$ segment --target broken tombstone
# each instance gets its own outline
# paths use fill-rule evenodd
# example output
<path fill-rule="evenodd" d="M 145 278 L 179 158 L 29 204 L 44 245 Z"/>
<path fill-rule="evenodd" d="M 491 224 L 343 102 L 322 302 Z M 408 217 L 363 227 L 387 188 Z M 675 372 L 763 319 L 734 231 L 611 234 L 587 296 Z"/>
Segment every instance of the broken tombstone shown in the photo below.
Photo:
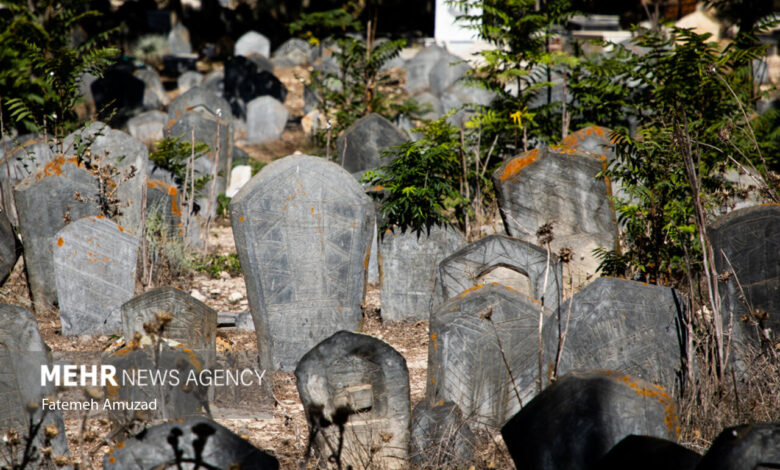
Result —
<path fill-rule="evenodd" d="M 405 358 L 388 344 L 370 336 L 341 330 L 323 341 L 302 357 L 295 371 L 299 393 L 316 447 L 324 459 L 334 459 L 345 468 L 367 468 L 374 465 L 379 468 L 406 469 L 410 431 L 410 395 L 408 371 Z"/>
<path fill-rule="evenodd" d="M 302 155 L 292 155 L 268 164 L 239 191 L 230 204 L 230 213 L 236 247 L 246 282 L 248 299 L 256 327 L 261 368 L 291 371 L 303 355 L 320 341 L 342 329 L 359 330 L 362 317 L 361 303 L 365 292 L 365 274 L 374 223 L 374 205 L 356 180 L 336 164 L 317 157 Z"/>

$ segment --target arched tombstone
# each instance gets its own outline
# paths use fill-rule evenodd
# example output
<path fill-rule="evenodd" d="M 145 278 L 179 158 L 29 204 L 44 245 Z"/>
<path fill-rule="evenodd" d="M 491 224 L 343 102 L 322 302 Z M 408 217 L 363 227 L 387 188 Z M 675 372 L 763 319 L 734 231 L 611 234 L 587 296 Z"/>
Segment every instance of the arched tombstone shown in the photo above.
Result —
<path fill-rule="evenodd" d="M 721 277 L 719 288 L 724 326 L 733 318 L 732 341 L 738 345 L 735 349 L 737 361 L 741 355 L 740 346 L 756 338 L 754 323 L 760 325 L 761 329 L 770 328 L 775 335 L 780 331 L 780 204 L 770 204 L 736 210 L 716 219 L 708 229 L 715 261 L 715 268 Z"/>
<path fill-rule="evenodd" d="M 410 395 L 408 371 L 404 357 L 386 343 L 370 336 L 346 331 L 340 331 L 319 344 L 303 356 L 295 371 L 298 390 L 316 447 L 324 460 L 338 459 L 343 468 L 369 468 L 408 469 L 407 461 L 410 432 Z"/>
<path fill-rule="evenodd" d="M 578 371 L 565 375 L 548 387 L 527 404 L 502 427 L 501 433 L 511 456 L 518 468 L 533 470 L 553 470 L 565 468 L 571 470 L 588 470 L 616 444 L 628 435 L 635 434 L 671 439 L 675 438 L 679 427 L 676 413 L 677 405 L 662 388 L 637 378 L 610 371 Z"/>
<path fill-rule="evenodd" d="M 53 254 L 54 276 L 59 304 L 62 334 L 68 336 L 84 334 L 117 333 L 121 328 L 120 306 L 132 298 L 134 291 L 137 254 L 139 238 L 103 216 L 87 216 L 67 225 L 53 236 L 50 246 Z"/>
<path fill-rule="evenodd" d="M 32 299 L 36 310 L 52 308 L 57 305 L 57 293 L 54 270 L 54 263 L 51 245 L 52 237 L 68 223 L 86 216 L 101 214 L 100 209 L 96 202 L 99 189 L 97 180 L 75 157 L 69 158 L 58 156 L 48 163 L 38 168 L 15 187 L 14 193 L 19 221 L 19 232 L 23 241 L 25 266 Z"/>
<path fill-rule="evenodd" d="M 434 287 L 437 266 L 443 259 L 466 243 L 465 237 L 454 228 L 435 225 L 428 231 L 424 230 L 420 233 L 416 233 L 411 230 L 405 232 L 386 230 L 379 243 L 380 294 L 383 320 L 427 320 Z"/>
<path fill-rule="evenodd" d="M 696 469 L 701 470 L 728 470 L 737 469 L 766 470 L 780 468 L 780 423 L 759 423 L 736 426 L 724 429 L 713 442 L 709 450 L 705 453 Z"/>
<path fill-rule="evenodd" d="M 632 434 L 626 437 L 614 446 L 593 466 L 593 470 L 622 470 L 626 469 L 639 470 L 655 470 L 659 469 L 672 470 L 694 470 L 701 459 L 701 455 L 672 441 L 656 437 L 637 435 Z"/>
<path fill-rule="evenodd" d="M 637 377 L 664 387 L 668 391 L 680 391 L 683 374 L 683 359 L 686 353 L 686 330 L 683 322 L 685 307 L 685 300 L 680 293 L 672 288 L 613 278 L 602 277 L 595 280 L 563 304 L 560 309 L 561 319 L 561 334 L 565 336 L 557 373 L 563 375 L 571 371 L 604 368 Z M 558 344 L 559 334 L 557 321 L 545 325 L 543 336 L 551 343 Z"/>
<path fill-rule="evenodd" d="M 498 428 L 534 395 L 539 377 L 538 335 L 540 314 L 548 322 L 552 312 L 526 296 L 502 285 L 491 284 L 472 288 L 442 304 L 431 313 L 426 396 L 428 403 L 451 401 L 458 405 L 469 422 Z M 544 344 L 543 348 L 544 382 L 548 378 L 547 364 L 550 360 L 550 345 Z"/>
<path fill-rule="evenodd" d="M 481 284 L 487 284 L 493 281 L 509 286 L 534 299 L 544 299 L 544 305 L 555 312 L 559 301 L 559 291 L 562 281 L 561 267 L 557 255 L 553 254 L 548 258 L 546 250 L 526 241 L 500 235 L 490 235 L 466 246 L 447 257 L 439 264 L 433 298 L 431 304 L 431 311 L 435 310 L 440 304 L 462 292 Z M 545 286 L 545 273 L 547 277 Z"/>
<path fill-rule="evenodd" d="M 51 368 L 52 362 L 48 348 L 41 338 L 35 318 L 29 310 L 21 307 L 0 303 L 0 384 L 0 436 L 14 429 L 21 439 L 26 438 L 31 418 L 36 425 L 43 420 L 42 429 L 53 425 L 58 432 L 53 438 L 40 431 L 35 437 L 34 444 L 39 448 L 50 446 L 52 451 L 51 458 L 68 457 L 68 447 L 63 419 L 59 411 L 48 406 L 56 404 L 55 386 L 52 382 L 41 383 L 41 371 L 44 366 Z M 21 455 L 10 456 L 6 454 L 10 449 L 4 445 L 0 452 L 0 457 L 12 457 L 17 463 L 21 461 Z M 37 461 L 29 463 L 33 467 Z M 45 405 L 44 398 L 48 400 Z"/>
<path fill-rule="evenodd" d="M 18 216 L 14 202 L 13 191 L 15 186 L 22 181 L 37 168 L 51 161 L 54 157 L 52 149 L 41 134 L 29 134 L 12 139 L 6 136 L 0 138 L 0 183 L 2 190 L 3 207 L 7 212 L 7 216 L 12 224 L 18 225 Z"/>
<path fill-rule="evenodd" d="M 607 179 L 595 176 L 607 167 L 607 159 L 568 148 L 544 148 L 531 150 L 507 161 L 492 175 L 503 220 L 508 234 L 517 238 L 534 241 L 540 228 L 551 223 L 553 238 L 550 245 L 555 254 L 564 248 L 571 250 L 572 255 L 569 268 L 575 288 L 583 287 L 594 278 L 599 262 L 593 253 L 594 248 L 614 249 L 617 239 L 617 227 L 615 215 L 610 201 L 611 187 Z"/>
<path fill-rule="evenodd" d="M 231 220 L 237 250 L 245 278 L 248 299 L 257 334 L 261 368 L 291 371 L 305 353 L 319 342 L 340 330 L 359 330 L 362 318 L 361 304 L 365 293 L 366 269 L 374 224 L 374 210 L 372 202 L 355 179 L 336 164 L 317 157 L 294 155 L 273 162 L 266 166 L 241 189 L 230 204 Z"/>
<path fill-rule="evenodd" d="M 119 445 L 111 448 L 104 458 L 103 465 L 106 470 L 146 470 L 154 468 L 189 468 L 193 465 L 198 465 L 202 468 L 257 470 L 276 470 L 280 467 L 276 458 L 257 448 L 247 441 L 214 421 L 204 418 L 198 418 L 180 422 L 170 422 L 151 427 Z"/>

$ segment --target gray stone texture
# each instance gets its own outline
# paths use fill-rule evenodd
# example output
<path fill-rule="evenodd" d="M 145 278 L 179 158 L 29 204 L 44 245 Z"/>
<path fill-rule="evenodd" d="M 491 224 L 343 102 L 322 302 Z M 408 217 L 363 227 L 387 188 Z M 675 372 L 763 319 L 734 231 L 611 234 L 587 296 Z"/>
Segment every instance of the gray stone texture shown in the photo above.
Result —
<path fill-rule="evenodd" d="M 568 300 L 561 307 L 562 323 L 568 323 L 567 335 L 561 355 L 558 373 L 562 376 L 570 371 L 603 368 L 640 378 L 663 387 L 670 393 L 681 390 L 677 377 L 681 369 L 685 344 L 680 340 L 686 336 L 682 322 L 686 302 L 680 293 L 670 288 L 614 278 L 598 278 Z M 551 322 L 545 327 L 544 336 L 552 344 L 558 344 L 558 322 Z"/>
<path fill-rule="evenodd" d="M 536 391 L 538 376 L 538 334 L 540 311 L 544 322 L 550 321 L 552 313 L 526 296 L 504 286 L 493 284 L 474 288 L 443 304 L 431 313 L 426 396 L 427 402 L 452 401 L 458 405 L 469 422 L 495 427 L 500 426 L 527 402 Z M 551 359 L 551 345 L 544 344 L 545 366 Z"/>
<path fill-rule="evenodd" d="M 167 114 L 161 111 L 148 111 L 135 116 L 128 120 L 127 124 L 128 133 L 134 138 L 141 142 L 149 148 L 157 142 L 163 139 L 164 135 L 164 129 L 168 120 Z"/>
<path fill-rule="evenodd" d="M 414 98 L 421 107 L 428 107 L 428 109 L 421 117 L 424 119 L 432 120 L 437 119 L 442 116 L 444 112 L 442 104 L 438 97 L 427 91 L 424 91 L 414 96 Z"/>
<path fill-rule="evenodd" d="M 173 340 L 194 351 L 209 364 L 213 364 L 216 359 L 216 344 L 217 312 L 181 290 L 167 286 L 154 289 L 137 296 L 128 301 L 121 306 L 122 322 L 122 329 L 125 340 L 129 341 L 133 338 L 135 333 L 144 334 L 144 323 L 155 322 L 158 314 L 167 314 L 172 316 L 172 321 L 165 329 L 162 336 Z"/>
<path fill-rule="evenodd" d="M 0 141 L 0 183 L 2 190 L 3 207 L 7 210 L 8 217 L 12 224 L 18 225 L 18 214 L 14 203 L 13 192 L 15 186 L 22 181 L 37 168 L 51 161 L 54 155 L 51 148 L 42 135 L 36 134 L 27 134 L 14 139 L 3 137 Z"/>
<path fill-rule="evenodd" d="M 421 401 L 412 411 L 410 459 L 413 464 L 426 468 L 468 468 L 475 463 L 475 451 L 478 446 L 478 441 L 458 406 L 452 402 L 445 402 L 435 406 L 430 406 Z"/>
<path fill-rule="evenodd" d="M 439 46 L 433 45 L 422 49 L 411 59 L 405 64 L 406 74 L 406 83 L 405 88 L 411 94 L 415 94 L 423 91 L 430 90 L 430 74 L 433 68 L 439 60 L 450 55 L 447 51 Z"/>
<path fill-rule="evenodd" d="M 780 467 L 780 423 L 757 423 L 737 426 L 724 429 L 713 442 L 710 448 L 705 454 L 696 468 L 698 470 L 731 470 L 735 469 L 766 470 Z"/>
<path fill-rule="evenodd" d="M 31 415 L 27 412 L 29 403 L 36 404 L 37 408 L 32 416 L 33 422 L 37 423 L 43 419 L 43 426 L 55 426 L 58 432 L 57 436 L 50 439 L 45 437 L 43 432 L 37 434 L 33 442 L 37 447 L 51 446 L 53 456 L 68 456 L 68 448 L 62 416 L 59 411 L 49 411 L 44 415 L 41 409 L 42 397 L 55 397 L 55 386 L 50 382 L 42 387 L 40 371 L 43 366 L 51 367 L 52 363 L 48 347 L 42 339 L 38 330 L 37 321 L 30 311 L 22 307 L 5 304 L 0 304 L 0 392 L 0 435 L 13 429 L 22 437 L 26 436 L 29 428 Z M 8 448 L 4 445 L 0 455 L 7 456 Z M 21 462 L 20 456 L 16 456 L 17 462 Z"/>
<path fill-rule="evenodd" d="M 261 96 L 250 101 L 247 105 L 247 141 L 251 143 L 262 143 L 280 138 L 287 122 L 289 115 L 287 108 L 280 102 L 271 96 Z"/>
<path fill-rule="evenodd" d="M 190 34 L 187 28 L 180 23 L 172 28 L 168 35 L 168 52 L 173 55 L 188 54 L 192 54 L 192 49 L 190 41 Z"/>
<path fill-rule="evenodd" d="M 72 336 L 84 334 L 116 334 L 121 328 L 120 306 L 133 297 L 135 284 L 136 264 L 139 239 L 126 231 L 120 226 L 102 216 L 88 216 L 68 224 L 52 237 L 50 246 L 53 254 L 54 276 L 60 310 L 61 328 L 63 336 Z"/>
<path fill-rule="evenodd" d="M 155 360 L 152 346 L 140 348 L 133 341 L 130 346 L 119 350 L 104 358 L 102 363 L 115 366 L 117 377 L 123 377 L 125 373 L 133 377 L 134 370 L 152 371 L 148 374 L 170 374 L 175 370 L 179 378 L 178 382 L 167 377 L 163 384 L 152 384 L 152 380 L 131 382 L 118 380 L 118 386 L 107 385 L 106 390 L 106 400 L 125 402 L 139 401 L 150 403 L 156 400 L 157 410 L 146 411 L 149 420 L 159 419 L 178 420 L 200 417 L 209 412 L 209 405 L 206 387 L 200 383 L 187 382 L 188 374 L 193 373 L 197 376 L 203 369 L 204 363 L 194 352 L 183 347 L 169 347 L 161 342 L 159 354 Z M 131 422 L 137 411 L 114 409 L 107 411 L 115 426 L 122 426 Z"/>
<path fill-rule="evenodd" d="M 572 249 L 572 259 L 568 266 L 576 290 L 588 283 L 595 274 L 599 261 L 592 252 L 596 247 L 614 248 L 617 237 L 617 229 L 615 217 L 609 198 L 611 191 L 604 178 L 595 178 L 606 166 L 606 158 L 599 158 L 571 149 L 556 149 L 534 149 L 507 161 L 493 174 L 493 181 L 496 188 L 502 216 L 508 235 L 535 242 L 537 230 L 547 223 L 552 223 L 554 238 L 550 245 L 555 254 L 563 247 Z"/>
<path fill-rule="evenodd" d="M 591 153 L 597 156 L 605 156 L 608 162 L 612 161 L 617 157 L 612 149 L 611 135 L 613 131 L 611 129 L 595 125 L 582 128 L 576 132 L 569 134 L 562 142 L 560 146 Z"/>
<path fill-rule="evenodd" d="M 466 244 L 466 238 L 455 229 L 448 227 L 432 226 L 429 232 L 424 230 L 419 234 L 411 231 L 403 232 L 399 230 L 395 232 L 389 230 L 383 234 L 379 247 L 380 290 L 382 319 L 394 321 L 403 320 L 425 320 L 429 318 L 431 301 L 433 296 L 437 267 L 442 260 Z"/>
<path fill-rule="evenodd" d="M 126 441 L 120 446 L 112 447 L 104 459 L 104 470 L 145 470 L 165 468 L 177 468 L 177 464 L 187 469 L 194 464 L 200 464 L 200 468 L 256 470 L 277 470 L 279 466 L 278 461 L 272 456 L 256 448 L 250 443 L 214 421 L 203 418 L 199 418 L 180 422 L 165 423 L 148 428 L 135 437 Z"/>
<path fill-rule="evenodd" d="M 303 355 L 320 341 L 340 330 L 359 330 L 362 316 L 361 303 L 365 293 L 365 280 L 374 220 L 374 210 L 372 202 L 354 178 L 337 165 L 317 157 L 294 155 L 273 162 L 266 166 L 245 185 L 230 203 L 231 220 L 236 246 L 246 282 L 248 299 L 258 335 L 258 347 L 262 368 L 291 371 Z"/>
<path fill-rule="evenodd" d="M 701 455 L 672 441 L 655 437 L 635 435 L 629 435 L 617 444 L 592 467 L 595 470 L 622 470 L 626 469 L 639 470 L 655 470 L 659 469 L 672 470 L 694 470 L 701 459 Z"/>
<path fill-rule="evenodd" d="M 252 54 L 259 54 L 270 58 L 270 40 L 262 34 L 255 31 L 249 31 L 241 36 L 236 42 L 234 48 L 234 55 L 248 56 Z"/>
<path fill-rule="evenodd" d="M 51 246 L 52 237 L 68 223 L 86 216 L 100 214 L 100 209 L 94 200 L 98 192 L 98 184 L 94 176 L 85 169 L 83 163 L 79 164 L 75 157 L 69 158 L 59 156 L 36 170 L 16 186 L 14 193 L 19 220 L 18 230 L 23 241 L 25 265 L 30 292 L 36 311 L 44 311 L 57 305 L 57 293 L 55 281 L 53 256 Z M 75 199 L 76 192 L 81 196 L 82 200 Z"/>
<path fill-rule="evenodd" d="M 377 114 L 371 114 L 356 121 L 337 138 L 337 159 L 348 172 L 353 173 L 373 169 L 388 163 L 388 159 L 382 158 L 381 154 L 382 150 L 389 150 L 392 146 L 402 144 L 408 140 L 408 136 L 385 118 Z"/>
<path fill-rule="evenodd" d="M 187 71 L 179 76 L 177 79 L 177 86 L 180 93 L 184 93 L 196 86 L 199 86 L 204 80 L 204 76 L 197 72 L 191 71 Z"/>
<path fill-rule="evenodd" d="M 192 88 L 175 99 L 168 108 L 168 119 L 173 120 L 180 119 L 187 111 L 200 110 L 206 111 L 213 115 L 217 115 L 221 112 L 222 118 L 226 120 L 231 120 L 231 108 L 229 103 L 216 92 L 208 87 L 204 81 L 204 85 L 196 86 Z"/>
<path fill-rule="evenodd" d="M 21 252 L 21 246 L 19 243 L 14 230 L 7 216 L 6 212 L 0 210 L 0 285 L 1 287 L 10 275 L 16 263 Z"/>
<path fill-rule="evenodd" d="M 755 337 L 754 326 L 739 320 L 745 316 L 760 323 L 762 328 L 770 328 L 775 333 L 780 332 L 780 204 L 770 204 L 736 210 L 715 220 L 708 230 L 715 260 L 715 268 L 719 274 L 734 273 L 719 283 L 722 314 L 725 326 L 733 315 L 735 330 L 732 338 L 739 343 Z"/>
<path fill-rule="evenodd" d="M 656 386 L 637 378 L 610 371 L 585 371 L 572 373 L 562 377 L 539 394 L 502 427 L 501 432 L 510 454 L 518 468 L 533 470 L 588 470 L 617 443 L 627 436 L 632 434 L 674 439 L 678 420 L 676 414 L 677 405 L 665 392 Z"/>
<path fill-rule="evenodd" d="M 442 303 L 475 286 L 495 281 L 519 291 L 530 298 L 538 300 L 551 310 L 556 311 L 559 301 L 559 287 L 562 281 L 562 269 L 556 254 L 551 254 L 548 267 L 547 251 L 529 242 L 501 235 L 492 235 L 474 242 L 453 253 L 439 263 L 437 273 L 436 284 L 430 310 L 434 310 Z M 528 279 L 527 283 L 515 281 L 515 276 L 493 277 L 488 275 L 500 268 L 504 268 Z M 545 287 L 545 271 L 547 271 L 547 279 Z"/>
<path fill-rule="evenodd" d="M 367 468 L 400 469 L 408 468 L 407 460 L 410 435 L 410 392 L 408 371 L 405 358 L 389 345 L 371 336 L 344 331 L 340 331 L 319 344 L 303 356 L 295 371 L 299 395 L 311 430 L 317 430 L 313 442 L 324 460 L 328 459 L 341 447 L 340 468 Z"/>
<path fill-rule="evenodd" d="M 306 64 L 312 62 L 316 53 L 313 49 L 316 49 L 305 40 L 298 38 L 291 38 L 280 45 L 274 52 L 272 57 L 277 66 L 285 66 L 287 67 Z"/>
<path fill-rule="evenodd" d="M 144 91 L 142 104 L 145 110 L 159 110 L 171 103 L 166 93 L 159 76 L 153 69 L 139 69 L 134 72 L 134 76 L 144 82 Z"/>
<path fill-rule="evenodd" d="M 459 57 L 448 53 L 448 54 L 438 59 L 431 69 L 429 79 L 431 91 L 435 96 L 441 96 L 450 86 L 454 84 L 460 79 L 465 76 L 470 67 Z"/>

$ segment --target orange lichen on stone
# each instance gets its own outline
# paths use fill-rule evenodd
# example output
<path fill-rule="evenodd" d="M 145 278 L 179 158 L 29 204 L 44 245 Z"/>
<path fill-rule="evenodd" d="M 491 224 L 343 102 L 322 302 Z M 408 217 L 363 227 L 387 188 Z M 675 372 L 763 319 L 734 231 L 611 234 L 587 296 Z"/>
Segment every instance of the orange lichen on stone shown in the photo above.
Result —
<path fill-rule="evenodd" d="M 539 156 L 539 149 L 532 149 L 520 157 L 517 157 L 507 162 L 500 177 L 500 181 L 502 182 L 518 174 L 523 169 L 537 160 Z"/>
<path fill-rule="evenodd" d="M 432 346 L 435 352 L 438 348 L 437 337 L 437 333 L 435 332 L 433 333 L 432 333 L 430 337 Z"/>
<path fill-rule="evenodd" d="M 57 241 L 57 243 L 58 247 L 62 247 L 64 243 L 64 239 L 61 237 L 59 237 Z"/>
<path fill-rule="evenodd" d="M 168 190 L 168 194 L 172 196 L 176 196 L 178 193 L 178 191 L 176 187 L 172 185 L 169 185 Z"/>
<path fill-rule="evenodd" d="M 366 251 L 365 258 L 364 256 L 364 261 L 363 265 L 364 269 L 367 269 L 370 259 L 370 246 L 369 246 Z"/>
<path fill-rule="evenodd" d="M 126 443 L 122 442 L 116 445 L 117 450 L 118 449 L 122 449 L 125 445 L 125 444 Z"/>
<path fill-rule="evenodd" d="M 668 430 L 675 433 L 675 436 L 679 436 L 680 430 L 679 420 L 676 413 L 676 407 L 673 400 L 663 387 L 649 383 L 649 387 L 641 385 L 632 377 L 624 375 L 614 377 L 625 384 L 640 396 L 655 399 L 664 406 L 664 422 Z M 608 375 L 615 376 L 611 373 L 607 372 Z"/>
<path fill-rule="evenodd" d="M 239 222 L 243 222 L 244 220 L 244 216 L 242 216 L 239 218 Z"/>
<path fill-rule="evenodd" d="M 465 296 L 472 292 L 476 291 L 484 287 L 486 285 L 482 284 L 481 284 L 474 286 L 465 290 L 460 294 L 461 298 L 465 298 Z"/>
<path fill-rule="evenodd" d="M 38 175 L 37 179 L 40 180 L 46 177 L 53 176 L 58 176 L 62 174 L 62 166 L 67 163 L 72 163 L 83 168 L 83 164 L 79 164 L 79 163 L 76 157 L 66 158 L 63 155 L 56 157 L 51 161 L 46 164 Z"/>

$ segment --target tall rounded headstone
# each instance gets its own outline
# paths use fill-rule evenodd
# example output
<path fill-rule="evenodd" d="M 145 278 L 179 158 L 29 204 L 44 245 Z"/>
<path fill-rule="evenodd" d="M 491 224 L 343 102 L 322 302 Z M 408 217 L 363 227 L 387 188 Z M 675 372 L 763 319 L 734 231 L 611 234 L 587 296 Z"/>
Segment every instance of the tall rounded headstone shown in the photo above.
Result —
<path fill-rule="evenodd" d="M 248 56 L 252 54 L 259 54 L 265 57 L 270 57 L 270 40 L 262 34 L 255 31 L 249 31 L 240 37 L 236 42 L 234 48 L 234 55 Z"/>
<path fill-rule="evenodd" d="M 238 254 L 244 274 L 249 302 L 257 333 L 261 367 L 291 371 L 303 355 L 319 342 L 340 330 L 359 330 L 362 317 L 361 305 L 365 292 L 366 270 L 374 225 L 374 205 L 356 180 L 336 164 L 317 157 L 294 155 L 273 162 L 265 167 L 239 191 L 230 204 L 232 226 Z"/>

